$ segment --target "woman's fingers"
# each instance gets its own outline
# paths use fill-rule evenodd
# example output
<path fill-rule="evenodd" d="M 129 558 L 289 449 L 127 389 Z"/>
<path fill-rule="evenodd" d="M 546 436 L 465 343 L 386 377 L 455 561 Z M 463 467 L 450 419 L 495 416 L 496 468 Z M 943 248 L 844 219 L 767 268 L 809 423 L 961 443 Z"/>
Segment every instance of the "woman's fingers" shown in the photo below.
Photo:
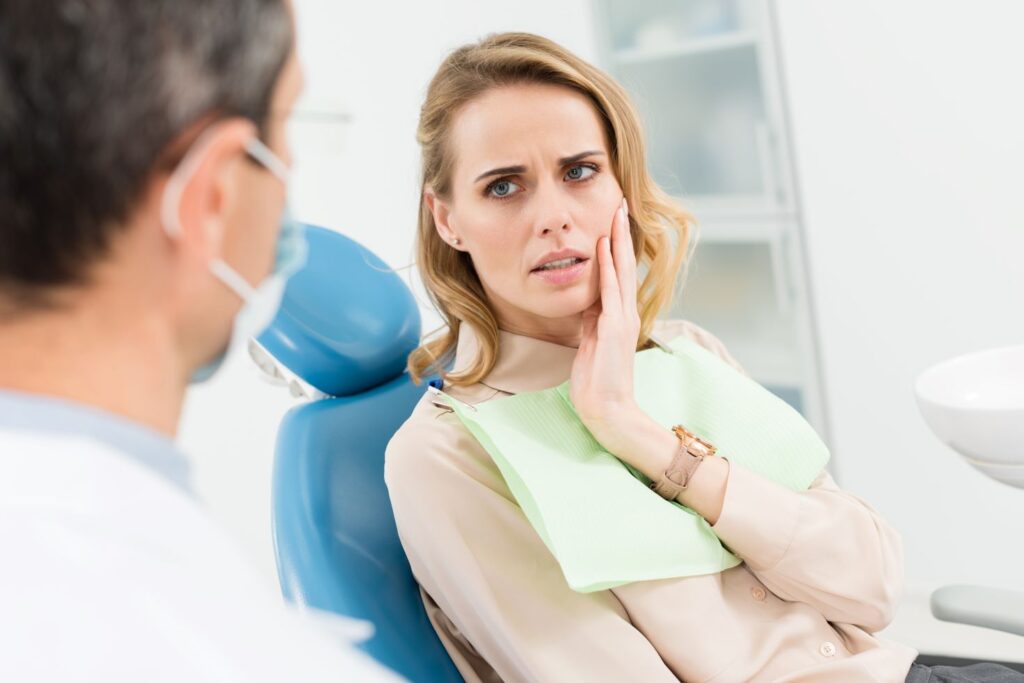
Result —
<path fill-rule="evenodd" d="M 582 325 L 580 345 L 581 349 L 596 338 L 597 326 L 601 311 L 600 299 L 582 313 Z"/>
<path fill-rule="evenodd" d="M 620 201 L 620 204 L 613 218 L 610 235 L 611 246 L 620 293 L 620 295 L 625 295 L 625 284 L 627 255 L 626 253 L 623 236 L 626 231 L 623 226 L 624 220 L 624 201 Z"/>
<path fill-rule="evenodd" d="M 627 289 L 624 290 L 624 294 L 628 294 L 629 310 L 635 310 L 636 306 L 637 298 L 638 279 L 637 274 L 637 260 L 630 228 L 629 213 L 629 208 L 627 200 L 623 198 L 623 238 L 625 249 L 627 254 L 626 261 L 628 271 L 627 284 Z"/>
<path fill-rule="evenodd" d="M 620 290 L 614 261 L 611 250 L 611 239 L 603 236 L 598 243 L 598 255 L 600 279 L 600 297 L 602 309 L 601 317 L 615 316 L 616 312 L 621 312 L 622 306 Z"/>
<path fill-rule="evenodd" d="M 637 269 L 636 258 L 629 227 L 628 212 L 628 205 L 624 197 L 622 203 L 613 220 L 611 237 L 615 268 L 620 298 L 619 302 L 621 314 L 619 321 L 632 324 L 639 320 L 639 314 L 637 308 Z"/>

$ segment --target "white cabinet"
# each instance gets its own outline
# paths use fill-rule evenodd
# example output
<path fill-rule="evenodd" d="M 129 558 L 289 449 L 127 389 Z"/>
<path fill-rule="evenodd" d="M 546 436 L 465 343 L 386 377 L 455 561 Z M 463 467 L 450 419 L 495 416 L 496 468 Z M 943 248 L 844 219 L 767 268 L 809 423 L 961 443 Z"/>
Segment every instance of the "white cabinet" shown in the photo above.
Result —
<path fill-rule="evenodd" d="M 813 313 L 803 247 L 798 194 L 790 157 L 784 102 L 770 0 L 594 0 L 602 66 L 627 88 L 641 113 L 647 135 L 649 167 L 656 181 L 694 214 L 699 225 L 699 238 L 684 285 L 669 315 L 691 319 L 719 336 L 755 379 L 799 409 L 828 440 Z"/>

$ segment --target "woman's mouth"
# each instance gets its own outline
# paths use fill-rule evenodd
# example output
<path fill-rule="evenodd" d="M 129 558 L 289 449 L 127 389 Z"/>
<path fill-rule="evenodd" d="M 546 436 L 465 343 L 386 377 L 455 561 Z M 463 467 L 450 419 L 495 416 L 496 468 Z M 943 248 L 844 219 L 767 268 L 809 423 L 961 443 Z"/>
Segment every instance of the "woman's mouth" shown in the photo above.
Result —
<path fill-rule="evenodd" d="M 589 263 L 589 259 L 574 256 L 551 261 L 532 270 L 531 274 L 539 276 L 550 284 L 562 285 L 572 283 L 580 277 Z"/>

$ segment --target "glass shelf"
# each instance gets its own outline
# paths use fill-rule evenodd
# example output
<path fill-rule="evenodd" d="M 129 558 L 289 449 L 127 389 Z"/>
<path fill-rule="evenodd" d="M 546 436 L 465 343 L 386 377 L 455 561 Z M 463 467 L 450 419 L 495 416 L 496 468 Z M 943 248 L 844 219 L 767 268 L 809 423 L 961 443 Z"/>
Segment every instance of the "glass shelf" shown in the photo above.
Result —
<path fill-rule="evenodd" d="M 745 49 L 673 57 L 651 62 L 639 62 L 613 65 L 613 73 L 633 95 L 647 129 L 649 166 L 657 182 L 669 193 L 680 196 L 739 196 L 765 204 L 772 193 L 773 181 L 765 162 L 767 140 L 766 115 L 760 81 L 757 49 Z"/>
<path fill-rule="evenodd" d="M 743 48 L 756 48 L 757 42 L 757 34 L 750 31 L 743 31 L 695 39 L 691 41 L 672 43 L 647 47 L 636 47 L 619 50 L 613 54 L 613 61 L 619 65 L 635 64 L 691 55 L 702 55 L 734 49 Z"/>
<path fill-rule="evenodd" d="M 632 0 L 628 2 L 606 2 L 611 51 L 653 51 L 675 44 L 684 44 L 692 41 L 749 31 L 757 29 L 760 21 L 756 0 Z"/>
<path fill-rule="evenodd" d="M 714 333 L 754 378 L 761 383 L 785 386 L 800 386 L 804 381 L 801 359 L 794 352 L 798 345 L 794 312 L 784 273 L 780 272 L 777 245 L 766 242 L 708 242 L 702 237 L 691 262 L 687 278 L 668 315 L 672 317 L 691 320 Z"/>
<path fill-rule="evenodd" d="M 687 207 L 696 220 L 697 226 L 696 236 L 701 244 L 736 243 L 779 243 L 792 228 L 794 221 L 792 215 L 782 214 L 760 215 L 752 214 L 747 218 L 728 217 L 728 218 L 717 217 L 705 210 L 699 210 L 691 203 L 679 199 L 682 205 Z"/>

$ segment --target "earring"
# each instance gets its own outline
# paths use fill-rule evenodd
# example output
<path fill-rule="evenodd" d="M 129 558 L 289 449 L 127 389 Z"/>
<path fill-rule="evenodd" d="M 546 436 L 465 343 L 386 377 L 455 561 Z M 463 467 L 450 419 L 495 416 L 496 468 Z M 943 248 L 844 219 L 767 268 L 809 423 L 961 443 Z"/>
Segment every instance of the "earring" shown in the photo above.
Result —
<path fill-rule="evenodd" d="M 461 239 L 457 237 L 453 237 L 451 241 L 453 245 L 457 246 L 461 244 Z"/>

